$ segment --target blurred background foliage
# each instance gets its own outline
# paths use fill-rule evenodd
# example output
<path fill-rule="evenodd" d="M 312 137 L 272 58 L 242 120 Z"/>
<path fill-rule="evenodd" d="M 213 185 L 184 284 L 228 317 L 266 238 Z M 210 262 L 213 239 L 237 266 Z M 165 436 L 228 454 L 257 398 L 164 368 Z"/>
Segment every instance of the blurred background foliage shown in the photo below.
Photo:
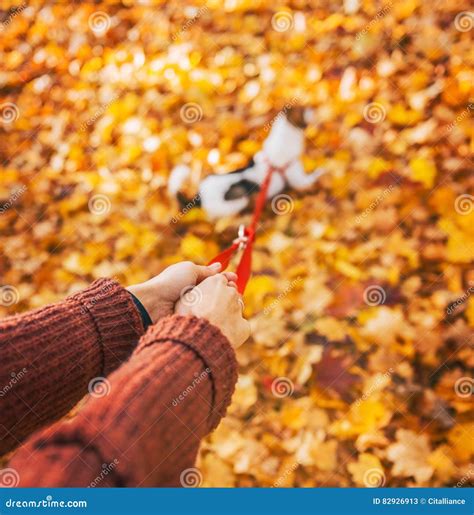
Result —
<path fill-rule="evenodd" d="M 253 276 L 244 299 L 253 328 L 252 340 L 239 350 L 240 377 L 229 415 L 202 446 L 199 461 L 204 486 L 356 486 L 467 485 L 472 483 L 473 422 L 472 407 L 474 244 L 472 151 L 473 15 L 468 2 L 400 0 L 383 3 L 361 0 L 272 2 L 267 0 L 151 1 L 109 2 L 2 2 L 0 33 L 0 285 L 3 289 L 2 316 L 51 303 L 103 276 L 115 276 L 123 285 L 145 280 L 170 263 L 187 258 L 203 264 L 234 238 L 238 225 L 249 220 L 249 214 L 210 223 L 198 208 L 183 214 L 166 193 L 167 179 L 174 164 L 187 163 L 193 167 L 189 193 L 207 173 L 225 173 L 245 164 L 261 146 L 272 120 L 288 103 L 313 106 L 318 121 L 306 130 L 307 146 L 303 161 L 308 172 L 321 164 L 329 171 L 309 193 L 291 195 L 291 207 L 278 215 L 268 208 L 257 239 Z M 183 119 L 183 107 L 191 105 L 198 111 L 194 120 Z"/>

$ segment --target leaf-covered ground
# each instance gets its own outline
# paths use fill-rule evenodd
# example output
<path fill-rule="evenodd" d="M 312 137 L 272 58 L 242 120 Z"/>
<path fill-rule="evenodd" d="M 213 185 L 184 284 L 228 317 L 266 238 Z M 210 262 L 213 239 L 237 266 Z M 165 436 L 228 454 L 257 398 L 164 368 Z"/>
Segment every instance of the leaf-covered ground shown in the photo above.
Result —
<path fill-rule="evenodd" d="M 254 273 L 245 297 L 246 312 L 253 325 L 253 337 L 239 352 L 240 378 L 228 417 L 203 445 L 198 465 L 204 486 L 356 486 L 467 485 L 471 484 L 474 425 L 472 416 L 474 296 L 474 177 L 472 173 L 473 54 L 472 43 L 473 14 L 467 2 L 404 0 L 382 3 L 359 0 L 271 2 L 267 0 L 211 0 L 206 3 L 124 1 L 107 3 L 13 2 L 2 13 L 0 48 L 0 273 L 0 314 L 10 314 L 50 303 L 102 276 L 116 276 L 124 285 L 144 280 L 174 261 L 189 259 L 203 264 L 233 239 L 239 223 L 249 221 L 249 214 L 211 224 L 197 208 L 184 213 L 166 194 L 167 177 L 173 165 L 187 162 L 194 170 L 187 192 L 194 193 L 200 178 L 211 172 L 226 172 L 243 165 L 260 147 L 275 116 L 290 105 L 313 105 L 318 122 L 307 129 L 306 170 L 324 165 L 328 172 L 306 195 L 290 192 L 265 212 L 255 250 Z"/>

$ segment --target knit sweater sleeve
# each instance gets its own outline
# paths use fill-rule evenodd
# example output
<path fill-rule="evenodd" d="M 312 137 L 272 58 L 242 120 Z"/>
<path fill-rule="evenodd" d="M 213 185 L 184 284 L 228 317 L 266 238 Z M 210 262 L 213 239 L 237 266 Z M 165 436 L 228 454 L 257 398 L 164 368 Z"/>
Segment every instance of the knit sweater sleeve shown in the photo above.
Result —
<path fill-rule="evenodd" d="M 31 438 L 16 454 L 9 465 L 17 473 L 20 486 L 182 486 L 200 481 L 200 472 L 193 468 L 201 439 L 217 426 L 230 401 L 237 377 L 237 367 L 234 352 L 228 341 L 217 328 L 202 319 L 173 315 L 162 320 L 148 330 L 130 360 L 111 375 L 100 396 L 91 397 L 86 405 L 72 421 L 62 422 Z"/>
<path fill-rule="evenodd" d="M 129 357 L 143 332 L 141 319 L 129 293 L 114 280 L 102 279 L 96 281 L 88 288 L 58 303 L 33 311 L 0 320 L 0 456 L 18 446 L 31 433 L 42 426 L 58 419 L 65 414 L 104 376 L 108 374 Z"/>

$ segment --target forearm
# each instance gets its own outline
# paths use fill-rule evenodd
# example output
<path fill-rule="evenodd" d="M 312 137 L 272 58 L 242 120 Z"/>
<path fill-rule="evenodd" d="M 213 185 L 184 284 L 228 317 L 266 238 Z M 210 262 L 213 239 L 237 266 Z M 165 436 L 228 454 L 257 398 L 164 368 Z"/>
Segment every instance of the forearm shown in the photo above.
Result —
<path fill-rule="evenodd" d="M 166 318 L 150 328 L 130 360 L 110 377 L 110 393 L 105 397 L 92 399 L 72 422 L 59 424 L 28 442 L 15 456 L 10 465 L 20 473 L 21 486 L 88 486 L 100 472 L 96 467 L 103 464 L 114 464 L 113 471 L 106 480 L 118 486 L 179 486 L 181 473 L 194 464 L 201 439 L 217 425 L 224 414 L 233 392 L 237 376 L 234 351 L 220 331 L 202 319 L 175 316 Z M 86 467 L 82 458 L 91 459 L 91 452 L 95 455 L 94 466 Z M 34 470 L 48 471 L 38 476 Z M 71 451 L 76 450 L 71 463 Z M 57 452 L 50 452 L 53 446 Z"/>
<path fill-rule="evenodd" d="M 89 384 L 94 378 L 106 376 L 125 360 L 130 355 L 143 331 L 141 319 L 128 292 L 113 280 L 103 279 L 92 284 L 89 288 L 59 303 L 20 315 L 0 320 L 0 384 L 2 389 L 0 393 L 0 455 L 10 451 L 36 429 L 63 416 L 87 393 Z"/>

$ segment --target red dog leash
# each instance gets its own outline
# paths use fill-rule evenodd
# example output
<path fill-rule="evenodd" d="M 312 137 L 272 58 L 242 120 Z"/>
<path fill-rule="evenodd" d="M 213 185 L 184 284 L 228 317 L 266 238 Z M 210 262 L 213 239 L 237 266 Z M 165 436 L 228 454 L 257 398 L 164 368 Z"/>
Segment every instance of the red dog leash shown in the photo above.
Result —
<path fill-rule="evenodd" d="M 274 172 L 278 172 L 283 176 L 288 164 L 282 167 L 276 167 L 272 165 L 268 161 L 268 170 L 257 197 L 251 222 L 248 227 L 241 225 L 239 229 L 238 236 L 233 242 L 232 245 L 223 251 L 210 261 L 209 264 L 220 262 L 223 270 L 226 269 L 231 259 L 239 250 L 244 250 L 236 271 L 237 275 L 237 288 L 239 293 L 243 294 L 251 274 L 251 266 L 253 245 L 255 238 L 256 229 L 264 207 L 270 183 Z"/>

